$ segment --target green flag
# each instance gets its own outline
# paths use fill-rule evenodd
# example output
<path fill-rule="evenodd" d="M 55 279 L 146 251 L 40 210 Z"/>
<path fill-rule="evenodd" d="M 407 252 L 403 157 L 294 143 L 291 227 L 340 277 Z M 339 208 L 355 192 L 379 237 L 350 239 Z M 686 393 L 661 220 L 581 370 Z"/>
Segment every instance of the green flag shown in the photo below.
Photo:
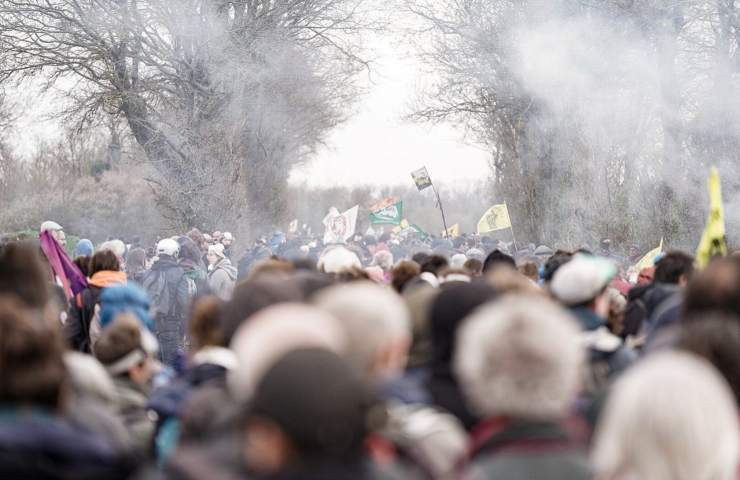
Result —
<path fill-rule="evenodd" d="M 370 213 L 370 223 L 376 225 L 400 225 L 403 215 L 403 201 L 398 201 L 397 203 L 388 205 L 381 208 Z"/>

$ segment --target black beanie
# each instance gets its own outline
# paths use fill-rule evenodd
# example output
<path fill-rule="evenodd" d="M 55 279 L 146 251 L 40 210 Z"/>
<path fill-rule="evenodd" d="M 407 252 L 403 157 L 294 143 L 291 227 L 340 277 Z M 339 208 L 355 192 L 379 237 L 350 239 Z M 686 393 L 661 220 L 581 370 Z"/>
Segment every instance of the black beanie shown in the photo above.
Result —
<path fill-rule="evenodd" d="M 364 441 L 369 431 L 369 421 L 374 399 L 358 374 L 334 353 L 319 349 L 303 349 L 288 353 L 271 368 L 259 382 L 251 407 L 251 415 L 269 419 L 276 423 L 290 439 L 300 456 L 310 461 L 327 460 L 352 461 L 362 454 Z"/>

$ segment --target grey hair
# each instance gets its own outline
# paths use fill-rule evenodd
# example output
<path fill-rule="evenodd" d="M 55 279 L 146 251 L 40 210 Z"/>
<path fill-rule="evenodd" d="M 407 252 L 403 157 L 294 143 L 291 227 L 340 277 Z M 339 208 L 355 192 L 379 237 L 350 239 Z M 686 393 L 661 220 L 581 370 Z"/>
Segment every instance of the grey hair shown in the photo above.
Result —
<path fill-rule="evenodd" d="M 578 391 L 584 351 L 579 339 L 579 331 L 573 318 L 559 306 L 542 296 L 520 295 L 505 297 L 474 312 L 464 323 L 458 337 L 454 367 L 468 402 L 482 416 L 504 415 L 529 420 L 554 420 L 563 417 L 571 406 Z"/>
<path fill-rule="evenodd" d="M 291 351 L 304 348 L 321 348 L 339 354 L 344 350 L 345 337 L 332 318 L 326 313 L 316 308 L 301 304 L 284 303 L 266 308 L 253 316 L 238 329 L 233 338 L 230 346 L 237 358 L 238 367 L 229 372 L 228 384 L 235 399 L 245 401 L 249 399 L 263 376 L 278 360 Z"/>
<path fill-rule="evenodd" d="M 627 372 L 616 382 L 596 431 L 596 439 L 592 459 L 597 476 L 608 478 L 628 478 L 638 480 L 732 480 L 736 478 L 740 442 L 737 421 L 737 409 L 730 390 L 725 381 L 709 363 L 691 354 L 675 352 L 662 352 L 650 356 Z"/>
<path fill-rule="evenodd" d="M 367 374 L 372 367 L 379 352 L 384 348 L 400 340 L 411 340 L 411 324 L 409 311 L 403 300 L 394 291 L 369 282 L 353 282 L 355 283 L 334 286 L 319 294 L 314 303 L 320 308 L 330 313 L 337 321 L 346 334 L 347 342 L 345 357 L 360 372 Z"/>

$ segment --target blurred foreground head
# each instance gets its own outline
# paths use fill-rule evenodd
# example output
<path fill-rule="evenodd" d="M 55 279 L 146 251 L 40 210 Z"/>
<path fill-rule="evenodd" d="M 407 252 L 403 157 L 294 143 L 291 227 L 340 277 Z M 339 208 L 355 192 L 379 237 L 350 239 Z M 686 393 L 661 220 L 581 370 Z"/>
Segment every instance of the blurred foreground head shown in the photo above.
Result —
<path fill-rule="evenodd" d="M 337 285 L 319 293 L 315 301 L 316 305 L 333 316 L 337 322 L 337 327 L 344 331 L 347 341 L 343 355 L 354 368 L 369 380 L 376 381 L 397 375 L 405 366 L 411 339 L 411 329 L 408 309 L 399 296 L 390 290 L 369 282 L 354 282 L 356 283 Z"/>
<path fill-rule="evenodd" d="M 580 385 L 580 370 L 584 355 L 576 322 L 560 307 L 541 296 L 508 296 L 478 310 L 466 320 L 458 337 L 455 360 L 455 369 L 469 403 L 484 417 L 504 416 L 516 419 L 548 421 L 558 420 L 566 416 L 574 401 Z"/>
<path fill-rule="evenodd" d="M 615 384 L 597 428 L 593 460 L 597 478 L 649 480 L 731 480 L 736 478 L 740 441 L 738 437 L 737 410 L 728 386 L 716 371 L 706 362 L 687 353 L 667 352 L 652 355 L 625 373 Z"/>
<path fill-rule="evenodd" d="M 297 470 L 325 465 L 340 465 L 344 468 L 360 467 L 363 456 L 365 439 L 372 425 L 371 414 L 374 401 L 359 375 L 335 354 L 322 349 L 303 349 L 290 352 L 277 361 L 264 375 L 257 386 L 248 414 L 246 429 L 246 453 L 248 466 L 258 473 L 274 473 L 284 470 Z"/>
<path fill-rule="evenodd" d="M 316 308 L 300 304 L 282 304 L 266 308 L 253 316 L 238 329 L 231 342 L 231 348 L 237 356 L 238 368 L 230 372 L 228 380 L 233 395 L 238 401 L 243 402 L 251 398 L 260 379 L 279 359 L 289 352 L 299 349 L 310 348 L 319 348 L 334 352 L 340 352 L 344 350 L 345 337 L 333 318 L 328 314 Z"/>
<path fill-rule="evenodd" d="M 48 323 L 39 321 L 35 317 L 36 313 L 28 309 L 16 298 L 2 294 L 0 298 L 0 404 L 19 408 L 34 407 L 55 411 L 60 407 L 63 381 L 66 375 L 63 359 L 63 345 L 59 331 L 52 328 Z"/>

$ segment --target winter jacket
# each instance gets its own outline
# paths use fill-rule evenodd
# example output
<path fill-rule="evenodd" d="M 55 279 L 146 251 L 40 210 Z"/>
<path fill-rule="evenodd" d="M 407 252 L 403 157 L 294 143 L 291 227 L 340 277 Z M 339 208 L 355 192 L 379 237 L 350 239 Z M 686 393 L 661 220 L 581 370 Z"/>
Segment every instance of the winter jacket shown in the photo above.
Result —
<path fill-rule="evenodd" d="M 186 275 L 184 270 L 172 256 L 162 255 L 152 266 L 145 276 L 143 285 L 150 298 L 153 314 L 156 335 L 160 345 L 160 352 L 163 363 L 170 365 L 174 363 L 180 350 L 184 347 L 185 341 L 186 321 L 190 300 L 195 292 L 195 285 Z"/>
<path fill-rule="evenodd" d="M 185 272 L 186 276 L 194 282 L 196 291 L 195 295 L 198 296 L 204 295 L 209 293 L 208 281 L 207 280 L 208 275 L 206 270 L 200 262 L 196 262 L 189 259 L 181 259 L 179 263 Z"/>
<path fill-rule="evenodd" d="M 441 480 L 456 478 L 456 469 L 467 452 L 468 436 L 462 424 L 453 416 L 429 406 L 393 404 L 388 403 L 386 411 L 387 419 L 385 427 L 379 433 L 380 437 L 390 442 L 397 457 L 393 459 L 394 467 L 404 470 L 407 477 Z"/>
<path fill-rule="evenodd" d="M 636 361 L 637 355 L 633 350 L 625 345 L 621 338 L 614 335 L 608 330 L 603 319 L 594 312 L 586 307 L 574 307 L 569 310 L 574 315 L 581 325 L 583 342 L 589 349 L 589 369 L 584 387 L 590 394 L 596 394 L 606 387 L 610 381 Z"/>
<path fill-rule="evenodd" d="M 229 259 L 225 258 L 212 266 L 208 274 L 208 285 L 212 293 L 224 301 L 230 301 L 236 283 L 237 275 L 237 269 L 231 263 Z"/>
<path fill-rule="evenodd" d="M 132 458 L 114 448 L 106 438 L 72 426 L 63 419 L 49 413 L 30 409 L 23 409 L 24 412 L 8 410 L 0 411 L 0 478 L 7 479 L 40 480 L 85 480 L 108 479 L 115 480 L 128 478 L 136 466 Z"/>
<path fill-rule="evenodd" d="M 127 280 L 126 273 L 118 271 L 98 271 L 91 277 L 86 288 L 72 299 L 68 316 L 64 328 L 65 335 L 72 349 L 86 353 L 91 353 L 92 344 L 90 333 L 91 325 L 96 312 L 96 307 L 100 301 L 100 296 L 104 288 L 114 285 L 125 284 Z"/>
<path fill-rule="evenodd" d="M 144 389 L 129 379 L 126 375 L 113 377 L 115 389 L 115 408 L 117 413 L 121 418 L 131 437 L 134 448 L 140 454 L 149 455 L 152 451 L 153 439 L 156 416 L 147 409 L 147 397 Z"/>
<path fill-rule="evenodd" d="M 591 479 L 591 473 L 585 452 L 571 438 L 562 427 L 554 423 L 498 420 L 492 420 L 477 427 L 473 434 L 472 445 L 472 459 L 463 476 L 467 480 L 586 480 Z"/>

